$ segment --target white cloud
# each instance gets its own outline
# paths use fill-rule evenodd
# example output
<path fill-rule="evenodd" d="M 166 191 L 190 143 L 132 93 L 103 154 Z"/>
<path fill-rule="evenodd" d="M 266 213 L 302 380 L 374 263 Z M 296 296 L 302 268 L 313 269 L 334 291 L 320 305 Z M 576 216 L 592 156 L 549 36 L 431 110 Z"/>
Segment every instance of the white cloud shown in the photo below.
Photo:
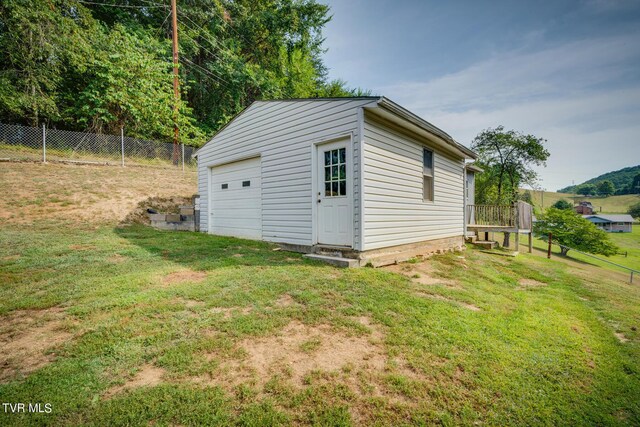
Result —
<path fill-rule="evenodd" d="M 541 171 L 544 187 L 554 189 L 587 179 L 611 170 L 640 163 L 640 85 L 633 81 L 624 88 L 616 82 L 634 71 L 640 58 L 640 45 L 637 33 L 624 36 L 577 41 L 535 52 L 516 51 L 494 56 L 458 72 L 425 82 L 403 82 L 380 88 L 379 93 L 385 94 L 443 129 L 461 142 L 468 145 L 473 137 L 483 129 L 501 125 L 546 138 L 552 155 L 547 168 Z"/>

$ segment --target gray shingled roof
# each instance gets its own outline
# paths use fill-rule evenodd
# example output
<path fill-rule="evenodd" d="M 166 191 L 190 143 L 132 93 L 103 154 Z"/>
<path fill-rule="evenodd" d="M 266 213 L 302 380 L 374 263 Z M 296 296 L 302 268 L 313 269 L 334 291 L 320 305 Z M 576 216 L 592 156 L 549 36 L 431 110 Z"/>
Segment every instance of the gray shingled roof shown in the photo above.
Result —
<path fill-rule="evenodd" d="M 588 219 L 594 217 L 595 217 L 606 220 L 606 221 L 615 222 L 634 222 L 634 219 L 630 216 L 632 215 L 624 214 L 596 214 L 598 215 L 592 214 L 594 215 L 583 215 L 584 218 Z"/>

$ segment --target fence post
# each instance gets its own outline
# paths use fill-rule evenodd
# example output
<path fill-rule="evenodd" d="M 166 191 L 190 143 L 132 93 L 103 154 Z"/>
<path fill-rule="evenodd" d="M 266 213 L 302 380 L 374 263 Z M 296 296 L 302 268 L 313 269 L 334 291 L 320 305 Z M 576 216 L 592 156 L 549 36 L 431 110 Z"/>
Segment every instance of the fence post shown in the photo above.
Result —
<path fill-rule="evenodd" d="M 42 125 L 42 137 L 43 157 L 43 163 L 46 163 L 46 126 L 44 122 Z"/>
<path fill-rule="evenodd" d="M 125 165 L 125 161 L 124 142 L 124 138 L 123 127 L 121 127 L 121 166 L 124 167 Z"/>
<path fill-rule="evenodd" d="M 182 145 L 182 171 L 184 174 L 185 168 L 185 148 L 184 143 L 180 144 Z"/>
<path fill-rule="evenodd" d="M 549 233 L 548 236 L 548 245 L 547 258 L 550 259 L 551 257 L 552 239 L 552 233 Z"/>

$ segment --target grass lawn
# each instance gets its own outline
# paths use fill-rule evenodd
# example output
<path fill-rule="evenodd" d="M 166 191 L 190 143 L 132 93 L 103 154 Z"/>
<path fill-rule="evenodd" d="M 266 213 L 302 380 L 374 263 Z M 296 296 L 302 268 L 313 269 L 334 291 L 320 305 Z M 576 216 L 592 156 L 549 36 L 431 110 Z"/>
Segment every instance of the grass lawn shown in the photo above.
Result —
<path fill-rule="evenodd" d="M 636 270 L 640 270 L 640 224 L 634 224 L 632 233 L 607 233 L 611 240 L 620 248 L 618 254 L 607 257 L 600 255 L 595 256 Z M 575 251 L 568 251 L 568 257 L 583 263 L 600 267 L 609 270 L 625 273 L 628 271 L 589 256 L 584 255 Z M 546 251 L 548 247 L 546 242 L 539 239 L 534 239 L 534 247 L 543 251 Z M 560 249 L 558 245 L 553 245 L 552 250 L 553 254 L 560 256 Z M 526 251 L 526 236 L 521 241 L 520 251 Z M 502 242 L 502 235 L 497 233 L 495 237 L 501 245 Z M 640 284 L 640 275 L 636 275 L 634 279 Z"/>
<path fill-rule="evenodd" d="M 264 243 L 185 232 L 160 232 L 141 225 L 123 226 L 55 216 L 51 219 L 8 216 L 0 227 L 0 394 L 2 402 L 51 403 L 51 414 L 0 413 L 0 425 L 433 425 L 561 425 L 640 425 L 640 287 L 628 285 L 605 270 L 583 270 L 563 262 L 526 254 L 513 258 L 488 254 L 472 249 L 380 269 L 365 268 L 345 270 L 314 262 Z M 38 185 L 5 172 L 12 200 L 21 202 L 20 194 L 37 193 Z M 75 189 L 50 185 L 53 194 Z"/>

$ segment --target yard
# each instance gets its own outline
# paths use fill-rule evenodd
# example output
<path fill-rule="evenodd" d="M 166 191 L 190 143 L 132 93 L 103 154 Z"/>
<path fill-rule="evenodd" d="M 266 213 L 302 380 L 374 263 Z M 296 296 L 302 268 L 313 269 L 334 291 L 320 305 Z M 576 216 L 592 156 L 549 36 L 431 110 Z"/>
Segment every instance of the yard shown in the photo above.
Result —
<path fill-rule="evenodd" d="M 344 270 L 306 260 L 264 243 L 192 233 L 159 232 L 141 225 L 127 225 L 103 215 L 85 216 L 72 199 L 86 179 L 100 173 L 109 184 L 94 179 L 94 197 L 83 201 L 85 210 L 107 202 L 135 173 L 136 182 L 146 182 L 149 193 L 160 191 L 144 167 L 107 180 L 108 171 L 74 166 L 0 164 L 0 172 L 11 202 L 3 201 L 0 231 L 0 343 L 0 394 L 2 402 L 51 403 L 52 414 L 0 414 L 1 425 L 218 425 L 501 424 L 638 425 L 640 417 L 640 290 L 598 269 L 587 272 L 563 262 L 526 254 L 513 258 L 488 254 L 472 249 L 380 269 L 367 268 Z M 132 209 L 143 195 L 142 183 L 129 190 L 134 200 L 121 203 Z M 175 194 L 189 196 L 189 177 L 185 177 Z"/>

